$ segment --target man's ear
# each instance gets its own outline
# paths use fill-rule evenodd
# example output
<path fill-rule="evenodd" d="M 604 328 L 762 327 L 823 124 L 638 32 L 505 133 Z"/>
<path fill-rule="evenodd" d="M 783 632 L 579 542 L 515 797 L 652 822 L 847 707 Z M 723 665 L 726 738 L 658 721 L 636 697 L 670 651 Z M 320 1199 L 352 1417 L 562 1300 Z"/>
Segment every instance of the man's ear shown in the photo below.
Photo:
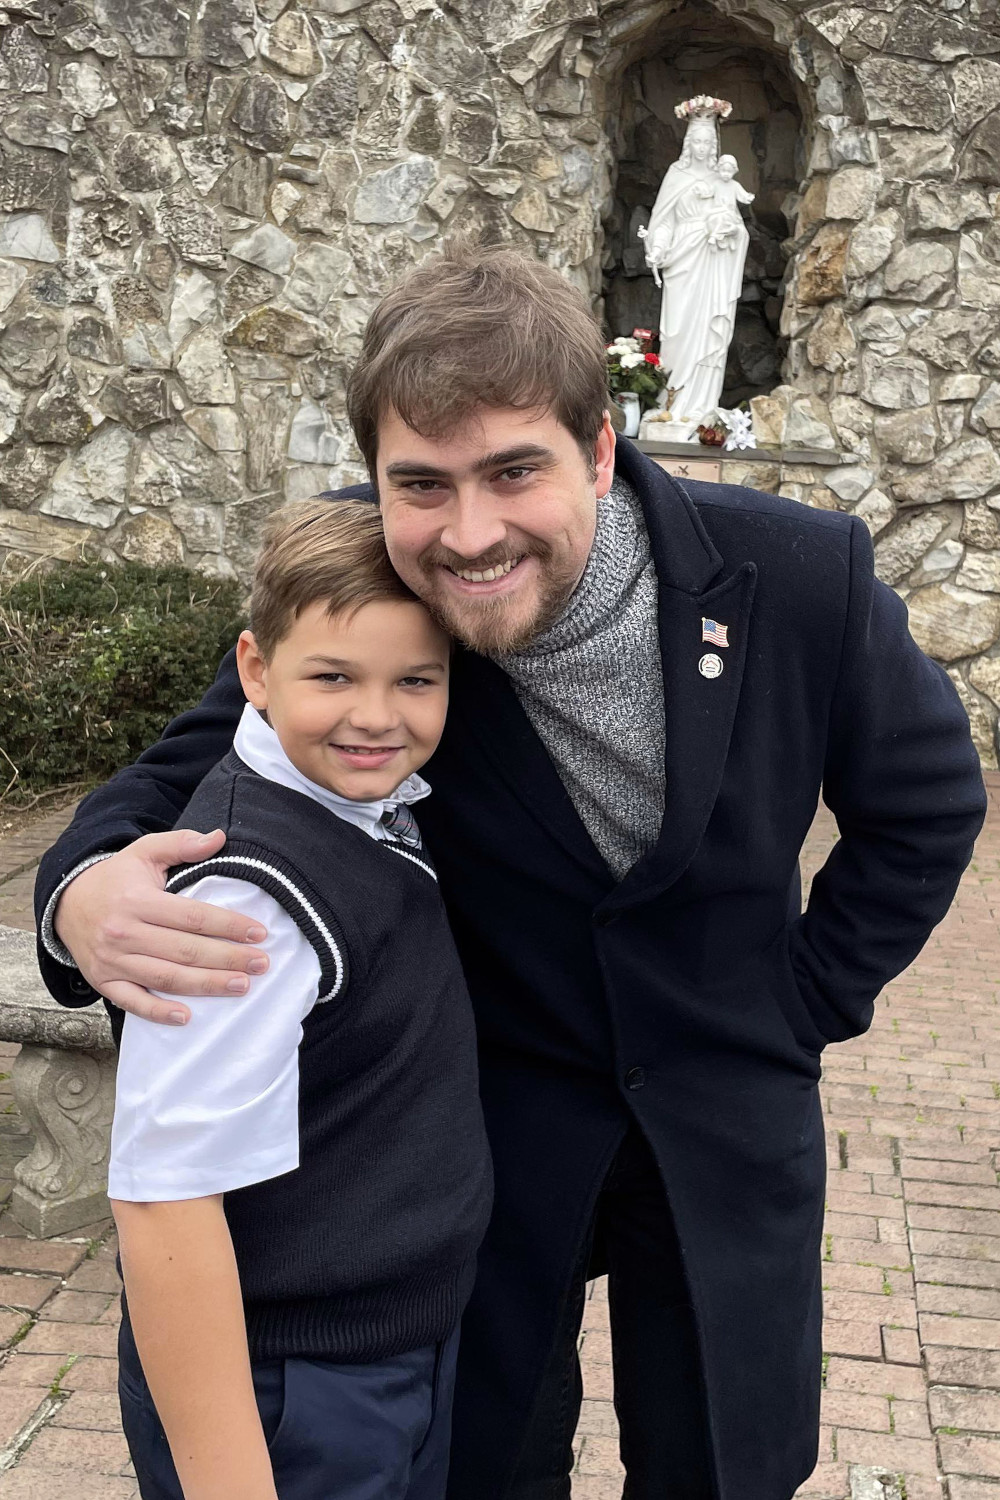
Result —
<path fill-rule="evenodd" d="M 259 711 L 267 708 L 266 663 L 258 648 L 255 636 L 248 630 L 243 630 L 237 644 L 237 664 L 241 683 L 248 702 Z"/>
<path fill-rule="evenodd" d="M 616 438 L 609 411 L 603 413 L 603 424 L 595 448 L 595 494 L 598 499 L 603 498 L 609 492 L 614 478 Z"/>

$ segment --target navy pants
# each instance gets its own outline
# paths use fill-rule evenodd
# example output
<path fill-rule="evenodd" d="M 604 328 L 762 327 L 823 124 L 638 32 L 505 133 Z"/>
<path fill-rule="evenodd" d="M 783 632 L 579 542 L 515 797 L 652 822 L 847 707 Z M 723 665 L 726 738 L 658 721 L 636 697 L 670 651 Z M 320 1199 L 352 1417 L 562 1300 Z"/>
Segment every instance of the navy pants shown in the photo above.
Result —
<path fill-rule="evenodd" d="M 715 1493 L 697 1335 L 673 1219 L 652 1153 L 639 1131 L 633 1127 L 623 1141 L 603 1185 L 590 1235 L 582 1248 L 527 1437 L 505 1500 L 570 1500 L 574 1437 L 583 1395 L 577 1347 L 589 1276 L 607 1270 L 615 1405 L 620 1431 L 620 1453 L 627 1472 L 622 1500 L 710 1500 Z M 456 1491 L 451 1500 L 476 1500 Z"/>
<path fill-rule="evenodd" d="M 445 1500 L 458 1330 L 442 1344 L 369 1364 L 340 1365 L 320 1360 L 292 1358 L 254 1362 L 253 1381 L 279 1500 Z M 167 1441 L 145 1380 L 127 1318 L 119 1336 L 119 1392 L 123 1424 L 143 1500 L 184 1500 Z"/>

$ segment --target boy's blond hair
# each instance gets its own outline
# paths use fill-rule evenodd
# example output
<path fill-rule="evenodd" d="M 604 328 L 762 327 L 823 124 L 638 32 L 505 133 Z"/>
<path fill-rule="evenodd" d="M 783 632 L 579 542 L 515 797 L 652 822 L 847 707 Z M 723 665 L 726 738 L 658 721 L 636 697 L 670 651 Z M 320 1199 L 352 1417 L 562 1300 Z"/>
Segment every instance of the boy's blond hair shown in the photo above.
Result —
<path fill-rule="evenodd" d="M 380 511 L 375 504 L 358 500 L 313 500 L 286 505 L 272 515 L 265 530 L 264 545 L 255 566 L 250 605 L 250 626 L 263 659 L 268 660 L 303 610 L 320 600 L 326 604 L 329 615 L 356 611 L 367 603 L 383 600 L 413 601 L 416 597 L 394 571 L 386 550 Z"/>

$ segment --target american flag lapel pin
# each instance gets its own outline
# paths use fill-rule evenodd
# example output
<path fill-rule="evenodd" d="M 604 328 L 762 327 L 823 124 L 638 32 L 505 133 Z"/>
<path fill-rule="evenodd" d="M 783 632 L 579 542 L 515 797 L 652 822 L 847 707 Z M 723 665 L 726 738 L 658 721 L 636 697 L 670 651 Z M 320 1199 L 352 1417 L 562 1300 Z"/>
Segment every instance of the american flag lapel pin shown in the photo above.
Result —
<path fill-rule="evenodd" d="M 729 644 L 728 639 L 728 627 L 717 622 L 703 617 L 702 622 L 702 642 L 706 642 L 718 648 L 727 648 Z"/>

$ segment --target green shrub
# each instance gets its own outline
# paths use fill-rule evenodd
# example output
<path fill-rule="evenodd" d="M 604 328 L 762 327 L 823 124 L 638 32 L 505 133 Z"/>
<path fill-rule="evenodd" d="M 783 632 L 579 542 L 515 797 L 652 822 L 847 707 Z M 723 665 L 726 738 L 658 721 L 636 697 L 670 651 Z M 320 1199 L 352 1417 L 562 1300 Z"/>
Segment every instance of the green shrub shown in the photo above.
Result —
<path fill-rule="evenodd" d="M 131 563 L 119 566 L 85 562 L 60 564 L 52 571 L 35 571 L 0 586 L 0 755 L 0 792 L 6 785 L 12 798 L 66 784 L 98 782 L 132 760 L 159 735 L 172 716 L 197 703 L 242 626 L 242 591 L 238 583 L 207 578 L 178 566 L 153 568 Z"/>

